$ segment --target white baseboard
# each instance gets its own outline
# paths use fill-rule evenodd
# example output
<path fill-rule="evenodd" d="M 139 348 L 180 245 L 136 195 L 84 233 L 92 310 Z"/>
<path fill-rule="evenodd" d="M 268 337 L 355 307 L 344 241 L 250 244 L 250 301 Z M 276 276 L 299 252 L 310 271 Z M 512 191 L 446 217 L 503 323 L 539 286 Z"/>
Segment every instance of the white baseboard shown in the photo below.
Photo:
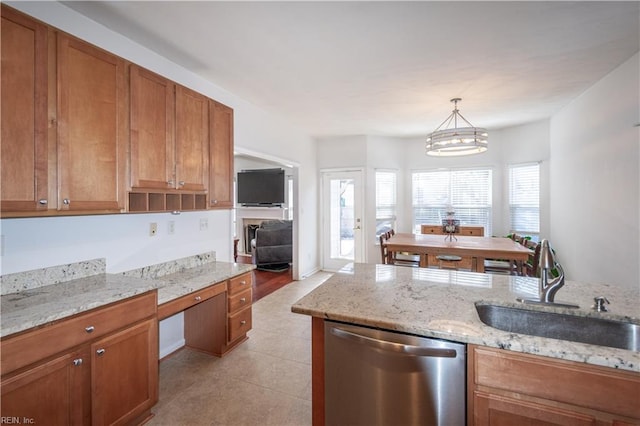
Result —
<path fill-rule="evenodd" d="M 185 341 L 186 340 L 182 339 L 177 341 L 171 342 L 170 346 L 161 347 L 159 353 L 159 358 L 161 359 L 167 356 L 181 348 L 185 346 Z"/>

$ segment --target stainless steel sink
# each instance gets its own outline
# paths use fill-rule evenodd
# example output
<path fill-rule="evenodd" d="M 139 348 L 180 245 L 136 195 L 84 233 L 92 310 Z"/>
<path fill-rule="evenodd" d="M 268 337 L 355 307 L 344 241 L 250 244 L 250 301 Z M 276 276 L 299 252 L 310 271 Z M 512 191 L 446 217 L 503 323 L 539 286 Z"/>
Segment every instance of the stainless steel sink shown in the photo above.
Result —
<path fill-rule="evenodd" d="M 599 318 L 530 310 L 482 303 L 476 303 L 476 307 L 480 320 L 487 325 L 504 331 L 523 334 L 617 348 L 636 351 L 640 350 L 640 325 Z"/>

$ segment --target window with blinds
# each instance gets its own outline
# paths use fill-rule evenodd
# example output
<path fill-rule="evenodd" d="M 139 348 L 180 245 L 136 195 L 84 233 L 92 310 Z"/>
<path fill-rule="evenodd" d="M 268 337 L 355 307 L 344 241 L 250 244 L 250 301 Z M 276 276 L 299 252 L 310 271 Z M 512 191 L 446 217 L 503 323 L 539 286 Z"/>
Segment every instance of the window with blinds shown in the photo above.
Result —
<path fill-rule="evenodd" d="M 412 172 L 412 193 L 414 233 L 420 233 L 420 224 L 440 225 L 445 217 L 449 207 L 453 207 L 456 219 L 460 220 L 460 225 L 471 226 L 484 226 L 486 235 L 491 235 L 492 211 L 492 170 L 487 168 L 479 169 L 443 170 Z"/>
<path fill-rule="evenodd" d="M 375 174 L 376 184 L 375 182 L 376 198 L 376 237 L 377 241 L 381 234 L 395 228 L 396 220 L 396 201 L 397 173 L 394 171 L 388 171 L 376 170 Z"/>
<path fill-rule="evenodd" d="M 538 234 L 540 231 L 540 210 L 539 203 L 540 181 L 540 168 L 538 163 L 530 163 L 526 164 L 514 165 L 509 166 L 509 195 L 510 227 L 512 232 L 527 234 Z"/>

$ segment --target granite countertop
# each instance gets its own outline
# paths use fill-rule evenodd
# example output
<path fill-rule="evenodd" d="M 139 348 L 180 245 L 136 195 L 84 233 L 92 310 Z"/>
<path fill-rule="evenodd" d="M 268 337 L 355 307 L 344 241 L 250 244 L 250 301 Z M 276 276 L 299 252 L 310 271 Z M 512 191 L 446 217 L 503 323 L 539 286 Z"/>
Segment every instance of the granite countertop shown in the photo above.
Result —
<path fill-rule="evenodd" d="M 158 292 L 158 305 L 169 302 L 180 297 L 211 285 L 212 283 L 221 282 L 229 278 L 251 271 L 255 269 L 255 265 L 220 262 L 215 262 L 197 267 L 186 269 L 182 271 L 163 276 L 155 280 L 157 284 Z"/>
<path fill-rule="evenodd" d="M 0 338 L 34 327 L 42 325 L 61 319 L 150 291 L 156 289 L 156 283 L 150 280 L 119 275 L 102 273 L 65 282 L 44 286 L 15 293 L 3 295 L 0 299 L 1 318 L 0 331 Z"/>
<path fill-rule="evenodd" d="M 212 261 L 208 258 L 201 261 L 206 263 L 194 266 L 191 258 L 184 262 L 172 261 L 118 274 L 101 273 L 2 295 L 0 299 L 0 338 L 55 321 L 156 289 L 158 293 L 158 304 L 165 303 L 212 284 L 255 269 L 254 265 Z"/>
<path fill-rule="evenodd" d="M 522 304 L 516 301 L 517 297 L 536 297 L 538 282 L 535 278 L 386 265 L 354 264 L 337 273 L 292 306 L 293 312 L 316 317 L 412 334 L 492 347 L 638 372 L 640 372 L 640 356 L 639 352 L 506 332 L 487 326 L 480 321 L 474 303 L 480 302 L 585 316 L 594 316 L 640 324 L 640 295 L 638 290 L 622 289 L 613 285 L 567 281 L 556 296 L 556 302 L 568 302 L 580 305 L 580 309 L 574 309 Z M 610 312 L 597 312 L 592 309 L 593 297 L 606 296 L 612 304 L 606 306 Z"/>

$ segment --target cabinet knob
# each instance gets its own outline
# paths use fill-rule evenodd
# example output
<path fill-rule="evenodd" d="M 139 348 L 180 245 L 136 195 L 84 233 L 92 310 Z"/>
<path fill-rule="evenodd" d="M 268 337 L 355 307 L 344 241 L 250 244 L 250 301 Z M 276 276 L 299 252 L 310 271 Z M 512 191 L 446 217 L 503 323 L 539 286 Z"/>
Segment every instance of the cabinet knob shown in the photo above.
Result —
<path fill-rule="evenodd" d="M 184 186 L 185 185 L 185 181 L 179 181 L 178 184 L 179 182 L 179 186 Z"/>
<path fill-rule="evenodd" d="M 171 186 L 175 185 L 174 184 L 174 180 L 170 180 L 166 182 L 168 183 L 167 184 Z"/>
<path fill-rule="evenodd" d="M 240 298 L 240 302 L 243 303 L 247 302 L 246 301 L 246 298 L 242 297 L 244 298 Z"/>
<path fill-rule="evenodd" d="M 212 200 L 212 204 L 217 204 L 218 202 L 218 200 Z"/>
<path fill-rule="evenodd" d="M 41 205 L 46 205 L 48 204 L 48 200 L 46 199 L 41 199 L 37 202 Z"/>
<path fill-rule="evenodd" d="M 238 284 L 242 285 L 246 285 L 246 281 L 244 280 L 243 280 Z"/>
<path fill-rule="evenodd" d="M 70 205 L 70 199 L 66 198 L 64 199 L 63 200 L 63 204 L 68 205 Z"/>
<path fill-rule="evenodd" d="M 240 323 L 241 325 L 245 325 L 246 323 L 245 319 L 244 321 L 243 319 Z"/>
<path fill-rule="evenodd" d="M 106 352 L 105 349 L 101 348 L 96 351 L 96 354 L 99 356 L 103 356 L 105 353 Z"/>
<path fill-rule="evenodd" d="M 74 366 L 78 366 L 82 365 L 83 361 L 82 358 L 78 358 L 73 360 L 73 364 Z"/>
<path fill-rule="evenodd" d="M 196 296 L 194 299 L 197 301 L 201 301 L 202 297 L 201 299 L 201 296 Z"/>
<path fill-rule="evenodd" d="M 89 326 L 85 328 L 85 331 L 88 333 L 92 333 L 95 329 L 95 327 L 93 326 Z"/>

